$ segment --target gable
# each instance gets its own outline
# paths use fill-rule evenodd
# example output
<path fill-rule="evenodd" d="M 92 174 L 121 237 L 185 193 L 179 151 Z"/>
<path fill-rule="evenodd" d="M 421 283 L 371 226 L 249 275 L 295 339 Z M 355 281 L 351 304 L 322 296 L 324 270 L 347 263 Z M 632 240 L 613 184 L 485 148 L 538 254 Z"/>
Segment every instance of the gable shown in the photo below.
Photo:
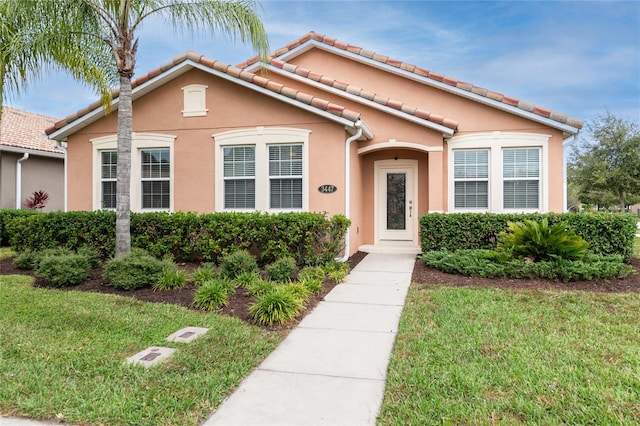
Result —
<path fill-rule="evenodd" d="M 461 98 L 471 101 L 467 103 L 471 109 L 472 104 L 480 104 L 505 113 L 510 117 L 521 117 L 533 122 L 561 130 L 567 136 L 574 134 L 583 126 L 583 121 L 532 104 L 518 99 L 513 98 L 449 77 L 340 41 L 312 32 L 276 51 L 271 60 L 271 65 L 276 61 L 285 61 L 292 64 L 308 67 L 314 71 L 314 80 L 323 81 L 322 72 L 332 72 L 331 78 L 342 79 L 345 83 L 356 85 L 361 84 L 368 90 L 386 90 L 372 86 L 378 78 L 372 76 L 370 70 L 374 69 L 382 72 L 381 80 L 391 80 L 390 75 L 400 76 L 403 82 L 395 84 L 396 88 L 409 88 L 410 94 L 420 86 L 435 88 L 437 92 L 449 94 L 448 99 Z M 240 65 L 251 69 L 258 66 L 254 58 Z M 441 115 L 447 116 L 445 112 L 436 111 Z M 349 73 L 349 62 L 353 64 Z M 268 65 L 269 69 L 278 68 Z M 358 82 L 354 83 L 348 79 Z"/>

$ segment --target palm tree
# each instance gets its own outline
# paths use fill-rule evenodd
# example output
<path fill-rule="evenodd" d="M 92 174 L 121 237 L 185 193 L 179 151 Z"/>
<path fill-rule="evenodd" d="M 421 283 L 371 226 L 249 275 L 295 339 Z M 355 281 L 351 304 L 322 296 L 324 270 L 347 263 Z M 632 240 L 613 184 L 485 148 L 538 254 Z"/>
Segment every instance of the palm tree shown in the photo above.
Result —
<path fill-rule="evenodd" d="M 269 49 L 266 33 L 256 10 L 257 4 L 252 0 L 221 1 L 217 0 L 33 0 L 4 0 L 18 8 L 39 9 L 44 23 L 43 27 L 76 40 L 98 40 L 110 49 L 119 77 L 117 140 L 116 227 L 116 257 L 129 253 L 131 249 L 130 234 L 130 186 L 132 119 L 132 95 L 131 80 L 134 74 L 138 44 L 136 32 L 145 21 L 154 16 L 163 19 L 176 30 L 219 32 L 234 39 L 238 38 L 243 42 L 250 42 L 255 51 L 261 56 L 265 57 Z"/>
<path fill-rule="evenodd" d="M 117 80 L 114 66 L 111 66 L 111 52 L 101 43 L 96 43 L 96 39 L 88 40 L 71 39 L 64 33 L 47 31 L 46 20 L 59 19 L 56 15 L 43 16 L 43 9 L 25 7 L 27 2 L 9 2 L 0 0 L 0 107 L 5 97 L 19 94 L 29 81 L 37 79 L 50 70 L 63 70 L 69 72 L 76 80 L 93 88 L 100 94 L 103 103 L 108 110 L 110 105 L 112 88 Z M 81 33 L 83 28 L 77 28 L 76 32 Z M 3 116 L 0 108 L 0 121 Z"/>

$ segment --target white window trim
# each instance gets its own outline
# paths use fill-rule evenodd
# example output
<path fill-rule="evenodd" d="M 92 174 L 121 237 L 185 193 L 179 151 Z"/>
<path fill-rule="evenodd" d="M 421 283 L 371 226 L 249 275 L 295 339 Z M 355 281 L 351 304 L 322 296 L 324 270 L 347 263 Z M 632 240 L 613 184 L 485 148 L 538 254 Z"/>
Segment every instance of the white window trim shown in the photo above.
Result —
<path fill-rule="evenodd" d="M 450 165 L 451 175 L 450 181 L 452 198 L 450 203 L 457 212 L 484 212 L 488 210 L 485 208 L 473 207 L 455 208 L 455 181 L 461 182 L 466 181 L 466 182 L 473 181 L 483 182 L 486 181 L 488 185 L 487 190 L 488 205 L 491 206 L 491 198 L 492 192 L 491 183 L 492 173 L 491 164 L 492 166 L 491 150 L 487 148 L 464 148 L 462 149 L 458 148 L 455 150 L 471 150 L 480 151 L 478 150 L 488 151 L 488 177 L 485 179 L 475 179 L 471 178 L 455 180 L 455 161 L 453 150 L 451 153 Z"/>
<path fill-rule="evenodd" d="M 308 156 L 310 130 L 290 128 L 257 127 L 252 129 L 246 129 L 224 132 L 212 135 L 215 142 L 215 211 L 263 211 L 270 212 L 309 211 L 309 165 Z M 269 181 L 268 146 L 277 144 L 287 145 L 296 144 L 302 144 L 303 160 L 303 175 L 302 179 L 303 197 L 302 209 L 269 209 Z M 255 168 L 255 209 L 225 209 L 224 204 L 223 147 L 236 146 L 255 146 L 255 157 L 256 161 Z"/>
<path fill-rule="evenodd" d="M 183 92 L 183 108 L 182 113 L 183 117 L 206 116 L 208 111 L 206 107 L 206 90 L 209 86 L 198 84 L 192 84 L 180 88 Z"/>
<path fill-rule="evenodd" d="M 448 165 L 448 212 L 493 212 L 498 213 L 505 212 L 548 212 L 549 181 L 548 176 L 548 158 L 549 154 L 548 145 L 551 135 L 530 133 L 494 131 L 494 132 L 481 133 L 458 136 L 449 139 L 447 143 Z M 503 175 L 502 168 L 503 164 L 502 153 L 502 148 L 540 148 L 541 152 L 540 163 L 540 204 L 538 209 L 503 209 Z M 453 177 L 454 165 L 453 151 L 459 149 L 489 149 L 489 209 L 455 209 L 454 179 Z"/>
<path fill-rule="evenodd" d="M 130 201 L 131 211 L 138 212 L 169 211 L 174 211 L 174 169 L 175 165 L 174 156 L 174 143 L 176 136 L 163 134 L 149 133 L 139 133 L 133 132 L 132 137 L 131 166 L 130 189 Z M 162 149 L 167 147 L 170 152 L 170 209 L 141 209 L 141 203 L 142 198 L 141 189 L 141 149 Z M 116 134 L 89 139 L 93 146 L 93 189 L 92 204 L 93 210 L 101 210 L 101 169 L 100 152 L 106 150 L 117 150 L 117 136 Z"/>

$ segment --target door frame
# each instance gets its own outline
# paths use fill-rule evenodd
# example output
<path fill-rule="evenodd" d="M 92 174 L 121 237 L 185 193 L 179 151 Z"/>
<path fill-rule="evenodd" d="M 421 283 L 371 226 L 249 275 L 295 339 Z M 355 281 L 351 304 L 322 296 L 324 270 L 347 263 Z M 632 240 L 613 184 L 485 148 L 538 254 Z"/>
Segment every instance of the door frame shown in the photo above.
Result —
<path fill-rule="evenodd" d="M 418 232 L 419 228 L 418 219 L 418 160 L 410 159 L 391 159 L 374 161 L 374 245 L 381 245 L 406 246 L 418 246 Z M 386 172 L 393 172 L 391 171 L 411 172 L 407 174 L 407 178 L 412 175 L 411 182 L 407 182 L 407 189 L 410 193 L 407 194 L 407 201 L 412 201 L 412 213 L 407 223 L 410 235 L 410 239 L 393 239 L 385 238 L 383 231 L 386 221 L 386 216 L 384 208 L 386 205 L 386 194 L 381 194 L 382 188 L 380 182 L 381 175 Z"/>

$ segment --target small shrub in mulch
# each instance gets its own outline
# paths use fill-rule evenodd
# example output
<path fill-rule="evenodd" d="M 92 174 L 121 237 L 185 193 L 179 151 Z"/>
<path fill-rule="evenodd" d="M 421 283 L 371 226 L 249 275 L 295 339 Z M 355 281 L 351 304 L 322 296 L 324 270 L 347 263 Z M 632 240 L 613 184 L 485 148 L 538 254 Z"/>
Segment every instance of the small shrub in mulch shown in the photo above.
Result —
<path fill-rule="evenodd" d="M 133 290 L 145 287 L 150 287 L 160 281 L 165 271 L 167 264 L 149 255 L 145 252 L 141 250 L 133 250 L 130 254 L 112 259 L 106 262 L 103 274 L 104 277 L 110 285 L 116 288 L 126 290 Z"/>
<path fill-rule="evenodd" d="M 87 279 L 91 267 L 89 261 L 86 256 L 79 254 L 66 254 L 64 255 L 47 255 L 41 258 L 35 273 L 36 276 L 43 279 L 49 285 L 55 287 L 63 287 L 76 285 Z"/>

